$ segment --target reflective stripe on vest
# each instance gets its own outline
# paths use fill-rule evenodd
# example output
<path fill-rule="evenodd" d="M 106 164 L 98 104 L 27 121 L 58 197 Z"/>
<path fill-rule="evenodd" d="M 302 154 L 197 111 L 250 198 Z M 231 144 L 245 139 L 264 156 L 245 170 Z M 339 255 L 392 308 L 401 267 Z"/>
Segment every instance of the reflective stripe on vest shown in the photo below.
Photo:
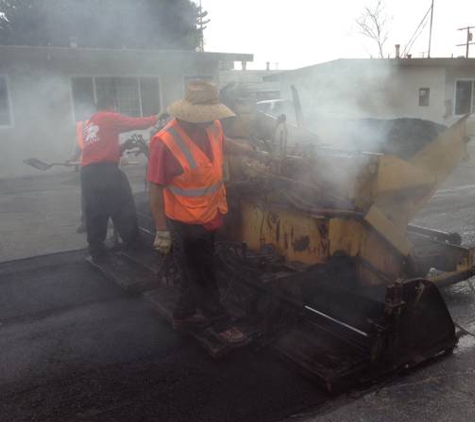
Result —
<path fill-rule="evenodd" d="M 195 161 L 190 150 L 189 149 L 186 145 L 176 128 L 172 127 L 167 129 L 167 132 L 173 137 L 177 144 L 180 149 L 186 158 L 190 167 L 190 169 L 194 170 L 197 166 Z"/>
<path fill-rule="evenodd" d="M 207 136 L 211 147 L 212 157 L 208 156 L 179 125 L 175 119 L 155 136 L 164 143 L 183 169 L 182 173 L 172 178 L 167 186 L 164 186 L 163 194 L 165 213 L 168 218 L 188 224 L 205 224 L 215 218 L 218 213 L 224 215 L 228 210 L 227 206 L 225 186 L 222 180 L 223 145 L 222 141 L 223 137 L 219 120 L 207 129 Z"/>
<path fill-rule="evenodd" d="M 214 193 L 220 189 L 223 185 L 222 181 L 204 188 L 185 189 L 173 186 L 166 186 L 166 188 L 172 192 L 177 195 L 188 197 L 198 197 L 203 196 Z"/>

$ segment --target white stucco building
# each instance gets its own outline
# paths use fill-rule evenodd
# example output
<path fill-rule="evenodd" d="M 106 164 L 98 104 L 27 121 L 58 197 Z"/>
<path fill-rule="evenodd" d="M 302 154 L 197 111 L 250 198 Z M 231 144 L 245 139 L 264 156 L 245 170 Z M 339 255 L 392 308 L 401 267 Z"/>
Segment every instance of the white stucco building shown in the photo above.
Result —
<path fill-rule="evenodd" d="M 450 125 L 462 116 L 475 111 L 475 59 L 457 58 L 446 58 L 414 59 L 342 59 L 268 76 L 266 80 L 280 81 L 281 95 L 286 99 L 291 99 L 291 85 L 295 86 L 299 94 L 304 118 L 311 120 L 315 118 L 359 118 L 364 117 L 387 118 L 412 117 L 430 120 L 439 123 Z"/>
<path fill-rule="evenodd" d="M 36 157 L 49 162 L 65 161 L 71 154 L 74 148 L 77 121 L 88 118 L 94 111 L 94 103 L 104 92 L 117 98 L 120 112 L 132 116 L 145 116 L 158 113 L 173 101 L 183 96 L 186 80 L 194 78 L 209 79 L 219 83 L 219 71 L 225 69 L 232 69 L 235 61 L 243 62 L 252 61 L 254 56 L 247 54 L 213 53 L 200 53 L 189 51 L 162 51 L 95 49 L 54 47 L 34 47 L 0 46 L 0 178 L 33 174 L 37 174 L 37 170 L 32 169 L 22 163 L 25 158 Z"/>

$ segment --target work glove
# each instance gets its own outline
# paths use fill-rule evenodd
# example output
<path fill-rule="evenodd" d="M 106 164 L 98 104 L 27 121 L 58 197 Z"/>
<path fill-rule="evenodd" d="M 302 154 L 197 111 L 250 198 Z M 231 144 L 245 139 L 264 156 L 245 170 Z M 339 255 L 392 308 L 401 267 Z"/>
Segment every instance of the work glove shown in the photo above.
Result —
<path fill-rule="evenodd" d="M 150 138 L 151 138 L 162 129 L 163 129 L 170 119 L 170 115 L 166 112 L 162 112 L 155 117 L 157 117 L 157 121 L 150 131 Z"/>
<path fill-rule="evenodd" d="M 168 231 L 157 230 L 156 233 L 155 239 L 153 243 L 153 248 L 163 254 L 167 254 L 170 252 L 171 248 L 171 239 L 170 232 Z"/>
<path fill-rule="evenodd" d="M 169 113 L 165 112 L 162 112 L 155 117 L 157 117 L 157 121 L 156 125 L 160 125 L 164 123 L 170 119 L 170 117 Z"/>
<path fill-rule="evenodd" d="M 121 148 L 122 152 L 132 149 L 136 147 L 136 142 L 132 139 L 127 139 L 121 146 Z"/>

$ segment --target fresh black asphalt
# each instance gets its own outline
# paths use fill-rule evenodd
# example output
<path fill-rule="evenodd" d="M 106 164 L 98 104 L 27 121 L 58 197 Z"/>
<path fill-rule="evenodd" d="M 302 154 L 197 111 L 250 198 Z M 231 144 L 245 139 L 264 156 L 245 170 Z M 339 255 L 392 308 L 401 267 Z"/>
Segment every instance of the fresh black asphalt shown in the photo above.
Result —
<path fill-rule="evenodd" d="M 261 421 L 277 421 L 320 404 L 328 398 L 326 394 L 266 350 L 249 349 L 237 351 L 223 361 L 215 362 L 190 338 L 173 330 L 140 296 L 130 296 L 100 275 L 84 261 L 84 251 L 76 251 L 0 264 L 0 418 L 1 422 L 64 421 L 188 421 Z"/>

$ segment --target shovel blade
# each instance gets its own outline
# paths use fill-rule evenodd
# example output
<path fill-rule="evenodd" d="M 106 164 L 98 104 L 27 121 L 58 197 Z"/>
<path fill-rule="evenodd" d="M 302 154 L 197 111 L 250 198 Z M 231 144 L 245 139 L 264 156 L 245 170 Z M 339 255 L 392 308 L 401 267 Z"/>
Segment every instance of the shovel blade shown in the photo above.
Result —
<path fill-rule="evenodd" d="M 36 169 L 43 171 L 45 171 L 51 168 L 52 166 L 53 165 L 44 162 L 36 158 L 30 158 L 22 161 L 24 162 L 24 163 L 35 168 Z"/>

